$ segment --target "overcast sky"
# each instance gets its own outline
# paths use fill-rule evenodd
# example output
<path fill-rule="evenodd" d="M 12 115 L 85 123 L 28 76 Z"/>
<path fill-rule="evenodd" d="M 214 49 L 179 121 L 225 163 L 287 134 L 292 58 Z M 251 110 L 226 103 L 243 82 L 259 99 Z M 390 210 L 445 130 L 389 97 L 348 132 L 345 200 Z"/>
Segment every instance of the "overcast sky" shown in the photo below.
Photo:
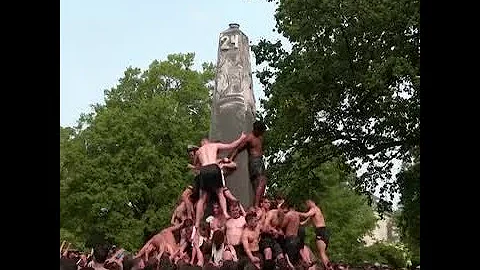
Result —
<path fill-rule="evenodd" d="M 274 15 L 275 5 L 266 1 L 232 0 L 210 0 L 206 1 L 190 0 L 173 1 L 161 0 L 144 0 L 140 1 L 122 0 L 104 0 L 100 1 L 84 0 L 61 0 L 60 29 L 60 126 L 74 126 L 81 113 L 90 112 L 90 104 L 103 103 L 104 90 L 115 86 L 128 66 L 138 67 L 145 71 L 153 60 L 165 60 L 168 54 L 194 52 L 196 56 L 195 67 L 199 68 L 204 61 L 216 63 L 219 33 L 227 29 L 229 23 L 235 22 L 240 24 L 240 28 L 249 38 L 254 43 L 262 37 L 272 40 L 280 38 L 279 34 L 271 30 L 275 27 Z M 254 93 L 259 107 L 258 99 L 264 96 L 257 78 L 254 75 Z M 252 67 L 255 71 L 254 59 L 252 55 Z"/>

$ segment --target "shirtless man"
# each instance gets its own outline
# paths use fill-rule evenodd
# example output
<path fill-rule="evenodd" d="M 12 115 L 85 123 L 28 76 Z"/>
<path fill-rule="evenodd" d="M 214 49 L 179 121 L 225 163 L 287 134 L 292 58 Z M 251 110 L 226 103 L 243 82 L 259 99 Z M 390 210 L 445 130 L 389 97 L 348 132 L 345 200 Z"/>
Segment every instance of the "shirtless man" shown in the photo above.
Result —
<path fill-rule="evenodd" d="M 288 258 L 288 261 L 293 265 L 298 265 L 300 257 L 300 251 L 303 247 L 300 237 L 298 235 L 300 224 L 300 217 L 298 212 L 296 212 L 294 208 L 286 201 L 282 204 L 282 208 L 286 212 L 282 223 L 282 227 L 284 231 L 284 250 Z"/>
<path fill-rule="evenodd" d="M 193 226 L 193 222 L 190 218 L 181 223 L 167 228 L 163 230 L 159 233 L 153 236 L 142 248 L 135 257 L 136 258 L 141 257 L 145 262 L 149 259 L 149 254 L 155 250 L 156 250 L 160 253 L 168 252 L 170 254 L 176 253 L 179 247 L 175 240 L 174 232 L 185 228 Z"/>
<path fill-rule="evenodd" d="M 262 256 L 259 245 L 260 239 L 260 227 L 256 225 L 258 225 L 258 220 L 254 212 L 248 212 L 245 218 L 246 224 L 241 238 L 244 250 L 250 261 L 257 269 L 262 269 Z"/>
<path fill-rule="evenodd" d="M 212 206 L 213 215 L 213 219 L 210 223 L 211 231 L 212 229 L 212 235 L 216 230 L 220 230 L 224 231 L 225 227 L 226 219 L 222 212 L 218 203 L 214 203 Z"/>
<path fill-rule="evenodd" d="M 283 224 L 284 214 L 282 209 L 272 209 L 267 212 L 263 225 L 261 229 L 261 236 L 260 247 L 263 252 L 265 256 L 265 269 L 270 269 L 274 267 L 274 260 L 277 259 L 281 268 L 283 268 L 287 263 L 284 256 L 280 243 L 278 243 L 282 240 L 284 232 L 281 229 L 281 225 Z"/>
<path fill-rule="evenodd" d="M 189 185 L 182 195 L 182 201 L 184 202 L 187 209 L 187 217 L 193 219 L 194 211 L 194 205 L 198 199 L 199 195 L 199 190 L 198 186 L 199 180 L 199 173 L 198 164 L 194 164 L 195 162 L 195 158 L 196 152 L 199 147 L 194 145 L 188 145 L 187 151 L 189 158 L 189 162 L 190 162 L 187 166 L 195 177 L 192 185 Z"/>
<path fill-rule="evenodd" d="M 306 206 L 308 207 L 308 211 L 304 213 L 299 213 L 299 217 L 310 219 L 315 227 L 316 237 L 316 245 L 319 252 L 320 258 L 322 262 L 327 270 L 333 270 L 333 268 L 326 253 L 326 249 L 328 248 L 329 238 L 326 228 L 325 223 L 324 217 L 322 213 L 320 208 L 311 200 L 306 200 Z"/>
<path fill-rule="evenodd" d="M 199 229 L 201 218 L 202 220 L 205 208 L 205 204 L 208 194 L 216 193 L 221 207 L 226 218 L 229 219 L 230 217 L 227 212 L 227 207 L 226 200 L 223 193 L 222 174 L 221 170 L 217 162 L 217 155 L 219 150 L 228 150 L 237 147 L 244 139 L 246 136 L 243 132 L 240 137 L 230 144 L 218 143 L 212 143 L 206 138 L 202 139 L 201 144 L 202 145 L 197 151 L 195 155 L 194 164 L 199 163 L 201 167 L 199 169 L 199 179 L 200 197 L 197 203 L 195 219 L 196 219 L 195 226 Z"/>
<path fill-rule="evenodd" d="M 227 220 L 225 224 L 225 230 L 226 240 L 227 244 L 231 245 L 235 248 L 237 255 L 242 255 L 243 249 L 241 246 L 241 237 L 243 229 L 246 223 L 245 217 L 241 215 L 240 204 L 237 202 L 232 202 L 230 205 L 230 211 L 231 219 Z"/>
<path fill-rule="evenodd" d="M 270 200 L 266 197 L 262 197 L 260 200 L 260 206 L 257 211 L 257 216 L 259 220 L 259 222 L 263 227 L 263 223 L 264 224 L 267 212 L 269 211 L 271 206 L 270 204 Z"/>
<path fill-rule="evenodd" d="M 172 215 L 171 221 L 171 225 L 175 225 L 179 224 L 185 220 L 186 219 L 191 217 L 188 217 L 186 204 L 181 197 L 180 200 Z"/>
<path fill-rule="evenodd" d="M 266 127 L 264 123 L 260 121 L 256 121 L 253 125 L 253 131 L 247 135 L 244 141 L 231 153 L 230 158 L 232 160 L 234 160 L 238 153 L 244 149 L 244 148 L 248 148 L 249 158 L 249 170 L 250 178 L 253 182 L 255 191 L 255 200 L 254 205 L 259 206 L 260 199 L 264 195 L 265 191 L 266 184 L 265 167 L 263 157 L 263 137 Z"/>

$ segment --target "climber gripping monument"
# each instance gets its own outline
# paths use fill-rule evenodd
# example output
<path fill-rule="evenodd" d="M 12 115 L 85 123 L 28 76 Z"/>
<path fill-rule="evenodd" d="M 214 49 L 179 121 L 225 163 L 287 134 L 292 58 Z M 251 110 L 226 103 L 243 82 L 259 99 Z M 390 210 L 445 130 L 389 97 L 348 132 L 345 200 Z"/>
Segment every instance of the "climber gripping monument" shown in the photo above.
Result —
<path fill-rule="evenodd" d="M 252 86 L 252 76 L 250 60 L 250 53 L 248 37 L 243 32 L 239 30 L 239 24 L 232 23 L 227 30 L 220 33 L 216 74 L 212 108 L 210 132 L 209 136 L 211 141 L 215 141 L 230 142 L 235 140 L 242 132 L 247 133 L 251 132 L 253 124 L 255 120 L 255 101 Z M 252 206 L 254 199 L 254 188 L 250 180 L 248 152 L 242 151 L 236 157 L 237 167 L 235 171 L 226 177 L 226 185 L 245 207 Z M 229 153 L 225 151 L 220 153 L 221 158 L 227 156 Z"/>

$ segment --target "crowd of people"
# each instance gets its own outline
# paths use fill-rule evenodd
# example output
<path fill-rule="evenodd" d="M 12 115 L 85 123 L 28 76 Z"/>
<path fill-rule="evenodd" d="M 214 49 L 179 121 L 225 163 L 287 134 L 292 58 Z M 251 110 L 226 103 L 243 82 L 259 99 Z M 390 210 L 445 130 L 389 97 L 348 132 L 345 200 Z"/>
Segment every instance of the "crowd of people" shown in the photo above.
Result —
<path fill-rule="evenodd" d="M 199 147 L 193 145 L 188 147 L 190 162 L 188 166 L 195 175 L 194 183 L 186 188 L 180 196 L 176 207 L 172 215 L 171 225 L 149 239 L 136 254 L 130 254 L 123 249 L 109 248 L 100 246 L 93 249 L 90 254 L 83 254 L 61 250 L 62 267 L 73 267 L 64 269 L 169 269 L 190 267 L 208 269 L 307 269 L 312 270 L 319 266 L 328 270 L 334 269 L 328 258 L 326 251 L 329 243 L 329 239 L 322 212 L 313 200 L 305 201 L 305 211 L 300 211 L 291 204 L 288 199 L 281 196 L 270 198 L 264 196 L 266 184 L 265 167 L 263 159 L 263 137 L 266 127 L 260 120 L 253 123 L 253 131 L 247 135 L 243 133 L 238 139 L 230 143 L 213 142 L 206 138 L 202 139 Z M 246 149 L 249 154 L 249 174 L 255 189 L 255 197 L 253 206 L 245 208 L 226 186 L 225 176 L 236 169 L 235 156 Z M 312 251 L 305 243 L 305 227 L 309 221 L 315 229 L 316 239 L 316 250 Z M 208 204 L 212 206 L 212 215 L 205 218 L 205 210 Z M 231 151 L 225 158 L 217 158 L 220 152 Z"/>

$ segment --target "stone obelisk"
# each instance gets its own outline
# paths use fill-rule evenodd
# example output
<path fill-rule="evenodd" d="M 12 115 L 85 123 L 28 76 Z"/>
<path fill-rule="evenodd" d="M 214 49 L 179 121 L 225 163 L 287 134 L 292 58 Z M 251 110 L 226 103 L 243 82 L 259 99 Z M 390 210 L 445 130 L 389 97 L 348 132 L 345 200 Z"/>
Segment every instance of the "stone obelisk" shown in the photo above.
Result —
<path fill-rule="evenodd" d="M 220 33 L 215 84 L 213 99 L 210 132 L 209 136 L 211 140 L 219 140 L 222 142 L 230 142 L 238 138 L 242 131 L 246 133 L 251 132 L 253 123 L 255 119 L 255 101 L 253 92 L 252 75 L 250 61 L 250 54 L 248 37 L 244 33 L 239 30 L 239 24 L 231 23 L 228 29 Z M 237 199 L 239 199 L 244 207 L 248 207 L 253 204 L 254 196 L 253 187 L 249 178 L 248 163 L 248 154 L 246 150 L 237 155 L 235 161 L 237 164 L 237 169 L 226 178 L 226 184 Z M 227 156 L 228 152 L 220 153 L 221 157 Z"/>

